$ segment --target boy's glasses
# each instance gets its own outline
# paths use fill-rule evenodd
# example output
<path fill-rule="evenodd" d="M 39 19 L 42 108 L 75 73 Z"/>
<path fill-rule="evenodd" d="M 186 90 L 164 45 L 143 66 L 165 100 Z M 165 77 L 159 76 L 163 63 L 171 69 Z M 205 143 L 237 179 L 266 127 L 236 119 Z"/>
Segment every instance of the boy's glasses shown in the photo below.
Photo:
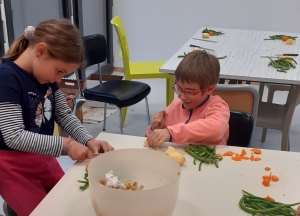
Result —
<path fill-rule="evenodd" d="M 172 88 L 173 88 L 174 92 L 178 95 L 181 95 L 183 93 L 187 96 L 185 97 L 191 98 L 193 97 L 204 90 L 205 89 L 200 89 L 199 91 L 183 90 L 176 84 L 174 84 Z"/>

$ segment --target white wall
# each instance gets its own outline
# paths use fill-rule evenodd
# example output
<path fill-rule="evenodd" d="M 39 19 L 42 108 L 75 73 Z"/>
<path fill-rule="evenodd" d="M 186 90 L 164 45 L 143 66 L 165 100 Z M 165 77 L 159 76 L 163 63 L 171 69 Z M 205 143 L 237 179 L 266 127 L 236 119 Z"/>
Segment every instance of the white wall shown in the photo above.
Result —
<path fill-rule="evenodd" d="M 119 15 L 123 22 L 127 37 L 130 49 L 131 61 L 167 60 L 201 27 L 210 27 L 233 28 L 255 30 L 296 32 L 300 32 L 300 0 L 246 0 L 193 0 L 114 0 L 113 11 L 113 16 Z M 120 49 L 116 42 L 118 36 L 114 33 L 114 66 L 118 67 L 122 67 L 122 61 L 118 55 Z"/>

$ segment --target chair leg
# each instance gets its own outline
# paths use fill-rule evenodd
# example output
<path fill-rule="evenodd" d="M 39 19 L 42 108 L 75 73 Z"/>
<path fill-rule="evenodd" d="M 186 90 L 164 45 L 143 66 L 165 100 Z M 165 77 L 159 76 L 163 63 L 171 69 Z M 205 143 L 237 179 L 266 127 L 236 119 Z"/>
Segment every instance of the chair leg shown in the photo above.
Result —
<path fill-rule="evenodd" d="M 120 123 L 120 131 L 122 135 L 123 133 L 123 117 L 122 112 L 124 112 L 124 110 L 123 109 L 126 109 L 124 108 L 122 109 L 119 109 L 120 117 L 120 121 L 119 119 Z"/>
<path fill-rule="evenodd" d="M 123 107 L 125 108 L 122 108 L 122 128 L 124 128 L 126 118 L 127 112 L 127 107 Z"/>
<path fill-rule="evenodd" d="M 150 115 L 148 101 L 147 97 L 145 97 L 146 109 L 147 115 L 148 125 L 150 125 Z"/>
<path fill-rule="evenodd" d="M 174 79 L 170 78 L 166 78 L 166 106 L 168 106 L 174 99 L 174 93 L 172 89 L 172 86 L 174 82 Z"/>
<path fill-rule="evenodd" d="M 289 131 L 284 131 L 283 130 L 282 135 L 281 150 L 284 151 L 290 151 L 290 147 L 289 136 Z"/>
<path fill-rule="evenodd" d="M 267 128 L 263 128 L 261 140 L 261 142 L 265 142 L 267 132 Z"/>
<path fill-rule="evenodd" d="M 104 117 L 103 130 L 104 132 L 106 129 L 106 121 L 107 107 L 107 103 L 105 103 L 104 110 Z"/>

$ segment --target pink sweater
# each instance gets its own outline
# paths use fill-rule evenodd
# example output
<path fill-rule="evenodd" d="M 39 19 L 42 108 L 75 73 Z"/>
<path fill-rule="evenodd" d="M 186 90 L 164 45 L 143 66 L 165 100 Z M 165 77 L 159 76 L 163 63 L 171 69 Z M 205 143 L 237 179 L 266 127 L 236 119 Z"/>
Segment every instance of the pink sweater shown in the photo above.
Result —
<path fill-rule="evenodd" d="M 193 143 L 214 144 L 226 145 L 228 139 L 229 133 L 229 121 L 230 113 L 229 108 L 226 102 L 222 100 L 219 96 L 210 96 L 207 102 L 203 105 L 197 108 L 191 110 L 187 110 L 183 108 L 182 103 L 180 99 L 176 99 L 165 109 L 166 113 L 166 117 L 165 126 L 169 131 L 172 138 L 172 142 L 177 143 L 185 143 L 189 142 Z M 150 125 L 147 130 L 145 135 L 148 136 L 151 132 Z"/>

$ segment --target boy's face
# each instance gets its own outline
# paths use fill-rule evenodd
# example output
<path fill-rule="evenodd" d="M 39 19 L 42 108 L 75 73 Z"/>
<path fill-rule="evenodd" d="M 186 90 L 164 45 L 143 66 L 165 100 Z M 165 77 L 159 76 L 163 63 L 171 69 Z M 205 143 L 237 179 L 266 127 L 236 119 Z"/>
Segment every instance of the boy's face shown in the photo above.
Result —
<path fill-rule="evenodd" d="M 186 109 L 192 109 L 196 107 L 202 103 L 207 97 L 209 95 L 214 91 L 215 87 L 215 85 L 212 85 L 208 87 L 205 89 L 201 89 L 198 83 L 191 83 L 181 82 L 179 79 L 176 83 L 179 88 L 182 91 L 178 96 L 181 100 L 183 104 Z"/>

